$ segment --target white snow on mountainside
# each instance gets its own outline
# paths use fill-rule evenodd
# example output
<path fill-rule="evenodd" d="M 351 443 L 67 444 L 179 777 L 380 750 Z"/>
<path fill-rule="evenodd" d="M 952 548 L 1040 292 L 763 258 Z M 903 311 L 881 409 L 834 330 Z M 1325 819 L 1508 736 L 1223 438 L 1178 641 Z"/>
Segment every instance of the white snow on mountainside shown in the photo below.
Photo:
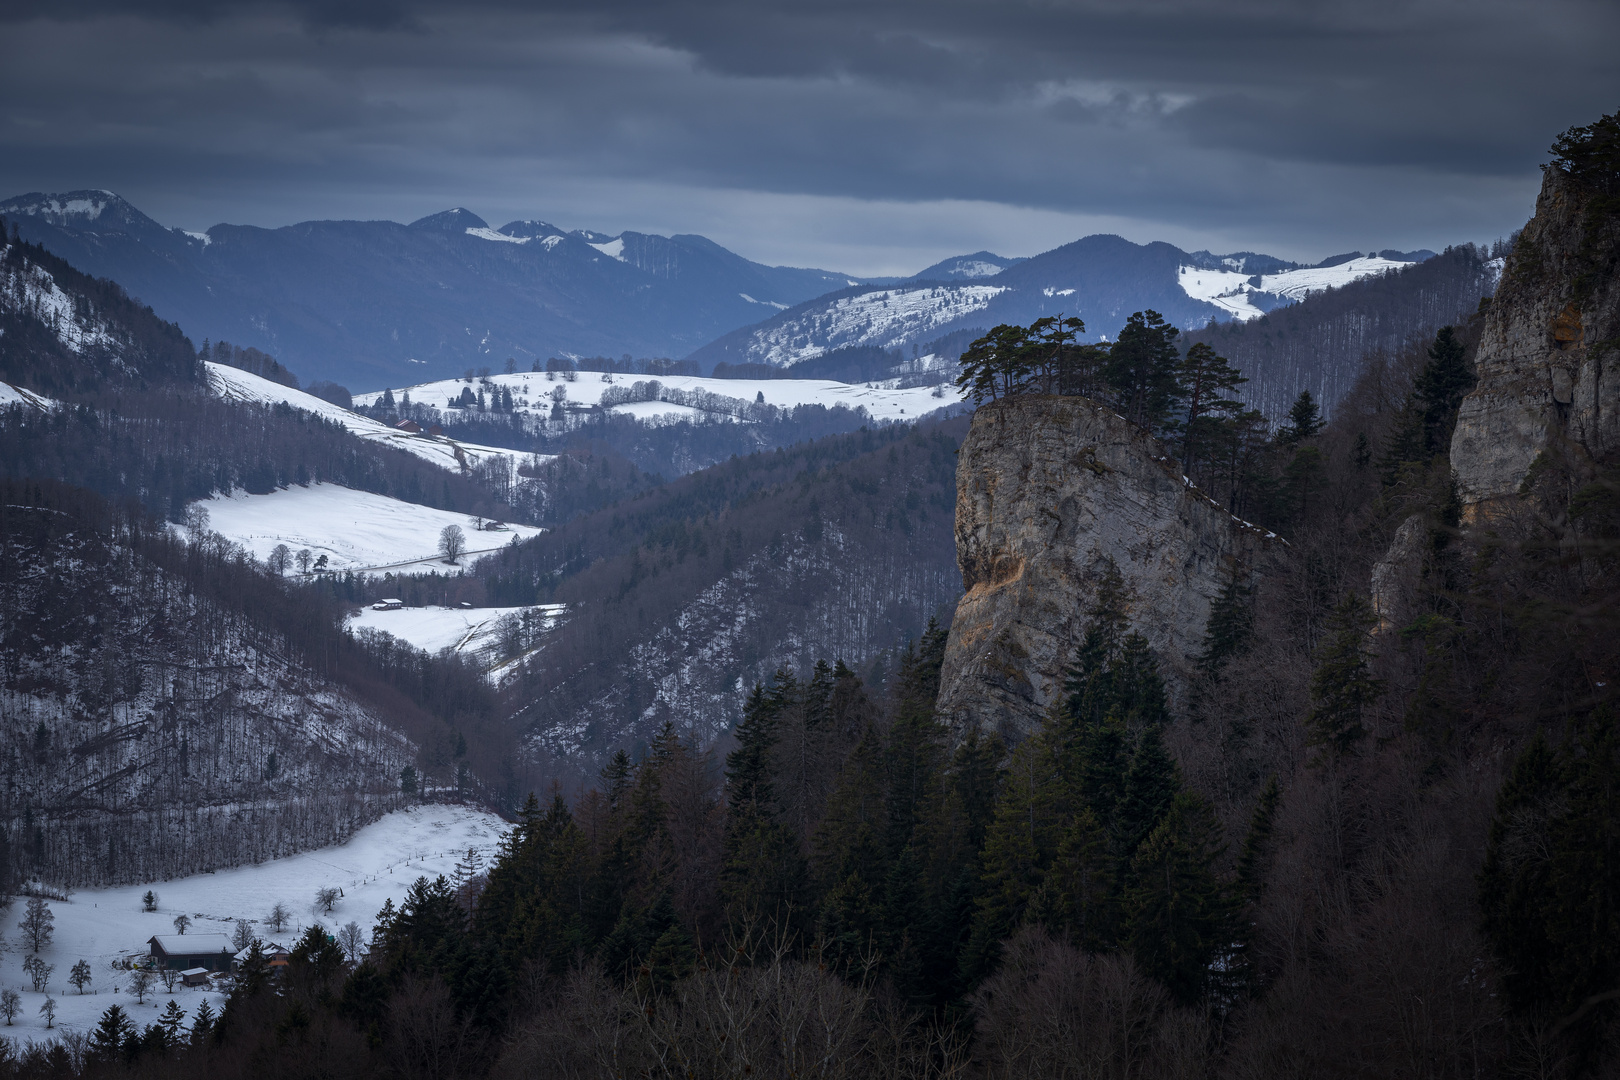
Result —
<path fill-rule="evenodd" d="M 502 621 L 509 618 L 522 618 L 526 612 L 532 612 L 549 628 L 565 613 L 566 605 L 554 604 L 535 607 L 457 608 L 433 606 L 378 611 L 368 606 L 348 618 L 346 625 L 351 632 L 369 629 L 387 633 L 431 654 L 446 649 L 465 654 L 477 654 L 496 644 L 502 632 Z"/>
<path fill-rule="evenodd" d="M 55 400 L 9 383 L 0 382 L 0 409 L 12 405 L 24 405 L 44 411 L 53 408 L 58 404 Z"/>
<path fill-rule="evenodd" d="M 846 346 L 894 348 L 930 330 L 987 307 L 992 299 L 1007 290 L 1003 286 L 972 285 L 959 287 L 887 288 L 840 298 L 826 305 L 808 310 L 797 318 L 753 333 L 746 360 L 785 366 Z"/>
<path fill-rule="evenodd" d="M 190 1016 L 205 999 L 217 1016 L 224 1000 L 217 990 L 176 987 L 172 994 L 157 981 L 141 1005 L 130 991 L 130 972 L 113 968 L 115 962 L 149 953 L 149 937 L 174 933 L 173 920 L 183 912 L 193 920 L 188 935 L 232 935 L 237 919 L 248 920 L 253 935 L 290 947 L 311 924 L 322 924 L 331 934 L 350 921 L 358 923 L 368 942 L 379 910 L 388 899 L 398 908 L 418 876 L 452 878 L 470 848 L 488 868 L 508 827 L 497 815 L 460 805 L 426 805 L 391 813 L 361 829 L 344 844 L 262 863 L 167 881 L 73 892 L 67 901 L 49 901 L 56 932 L 41 957 L 55 968 L 46 989 L 57 1005 L 55 1028 L 69 1033 L 88 1032 L 112 1003 L 121 1006 L 140 1028 L 152 1023 L 172 999 Z M 50 1037 L 38 1011 L 47 994 L 34 992 L 21 966 L 27 952 L 17 947 L 0 956 L 0 984 L 20 989 L 23 1009 L 5 1035 L 19 1039 Z M 89 963 L 93 979 L 82 995 L 68 986 L 68 970 L 81 959 Z M 332 914 L 320 914 L 314 903 L 318 888 L 337 887 L 343 894 Z M 278 901 L 293 914 L 284 932 L 272 933 L 265 917 Z M 145 912 L 140 898 L 150 888 L 158 894 L 157 911 Z"/>
<path fill-rule="evenodd" d="M 1251 294 L 1267 293 L 1295 303 L 1311 293 L 1342 286 L 1363 277 L 1399 269 L 1414 264 L 1375 256 L 1363 256 L 1333 266 L 1296 269 L 1263 275 L 1247 275 L 1234 270 L 1221 270 L 1182 266 L 1178 269 L 1178 282 L 1189 297 L 1214 304 L 1239 322 L 1262 316 L 1265 312 L 1250 301 Z"/>
<path fill-rule="evenodd" d="M 474 518 L 323 482 L 261 494 L 236 493 L 202 500 L 194 504 L 208 511 L 209 529 L 242 546 L 262 562 L 278 544 L 286 544 L 294 553 L 307 548 L 314 559 L 327 557 L 326 571 L 456 573 L 483 555 L 498 550 L 516 539 L 525 540 L 545 531 L 528 525 L 502 525 L 499 529 L 479 531 Z M 440 532 L 450 524 L 462 528 L 467 546 L 457 565 L 446 564 L 438 553 Z"/>
<path fill-rule="evenodd" d="M 104 323 L 96 318 L 93 307 L 81 309 L 74 299 L 60 288 L 51 274 L 42 267 L 29 262 L 18 263 L 4 258 L 0 263 L 0 309 L 30 312 L 48 327 L 67 349 L 82 356 L 92 349 L 106 350 L 120 366 L 128 367 L 118 357 L 120 342 Z M 0 246 L 0 256 L 9 250 L 9 246 Z"/>
<path fill-rule="evenodd" d="M 450 471 L 460 471 L 464 462 L 469 466 L 489 458 L 504 456 L 512 459 L 513 472 L 532 456 L 515 450 L 484 446 L 421 434 L 413 435 L 339 407 L 314 396 L 232 367 L 206 362 L 207 374 L 215 393 L 224 398 L 267 404 L 284 403 L 337 423 L 357 437 L 406 451 Z"/>
<path fill-rule="evenodd" d="M 559 401 L 565 409 L 601 406 L 650 424 L 703 419 L 748 421 L 751 408 L 761 403 L 779 408 L 813 405 L 864 408 L 875 421 L 912 420 L 962 400 L 957 388 L 947 383 L 955 371 L 941 376 L 941 387 L 894 388 L 880 385 L 851 384 L 822 379 L 732 380 L 690 376 L 647 376 L 615 373 L 604 380 L 603 373 L 584 371 L 570 382 L 559 374 L 549 381 L 544 373 L 493 374 L 488 381 L 492 388 L 511 392 L 515 412 L 547 416 Z M 454 378 L 392 390 L 397 401 L 408 392 L 412 402 L 444 409 L 472 385 Z M 356 406 L 374 406 L 382 397 L 381 391 L 354 395 Z M 933 396 L 942 387 L 942 397 Z"/>

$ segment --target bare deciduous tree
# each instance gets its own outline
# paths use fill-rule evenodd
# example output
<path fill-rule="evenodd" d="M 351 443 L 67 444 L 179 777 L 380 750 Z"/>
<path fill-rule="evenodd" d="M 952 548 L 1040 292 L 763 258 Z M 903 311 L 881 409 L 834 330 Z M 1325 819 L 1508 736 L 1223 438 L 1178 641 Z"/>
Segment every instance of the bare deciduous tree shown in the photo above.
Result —
<path fill-rule="evenodd" d="M 47 988 L 50 975 L 54 972 L 54 965 L 47 964 L 38 955 L 33 955 L 26 958 L 22 964 L 23 972 L 29 976 L 35 992 L 44 992 Z"/>
<path fill-rule="evenodd" d="M 48 946 L 54 931 L 54 915 L 44 899 L 36 896 L 28 898 L 23 917 L 18 925 L 31 952 L 38 953 Z"/>
<path fill-rule="evenodd" d="M 15 1017 L 21 1012 L 21 995 L 14 989 L 6 988 L 0 991 L 0 1014 L 5 1017 L 7 1026 L 11 1026 Z"/>
<path fill-rule="evenodd" d="M 275 932 L 281 933 L 291 919 L 291 913 L 282 902 L 276 901 L 265 920 Z"/>
<path fill-rule="evenodd" d="M 177 934 L 184 935 L 192 922 L 191 918 L 182 912 L 174 918 L 173 923 Z"/>
<path fill-rule="evenodd" d="M 317 890 L 315 902 L 318 909 L 324 914 L 331 914 L 340 897 L 340 890 L 335 887 L 322 887 Z"/>
<path fill-rule="evenodd" d="M 365 949 L 365 934 L 357 922 L 350 921 L 339 930 L 336 937 L 338 943 L 351 963 L 358 963 Z"/>
<path fill-rule="evenodd" d="M 444 527 L 440 534 L 439 541 L 439 549 L 447 563 L 456 564 L 459 558 L 464 551 L 466 542 L 463 530 L 458 526 L 453 524 Z"/>
<path fill-rule="evenodd" d="M 81 996 L 86 986 L 92 982 L 92 970 L 87 960 L 79 959 L 70 970 L 69 981 L 76 989 Z"/>
<path fill-rule="evenodd" d="M 130 990 L 137 998 L 138 1003 L 144 1003 L 144 996 L 150 992 L 154 979 L 154 972 L 150 969 L 141 967 L 136 969 L 131 973 Z"/>

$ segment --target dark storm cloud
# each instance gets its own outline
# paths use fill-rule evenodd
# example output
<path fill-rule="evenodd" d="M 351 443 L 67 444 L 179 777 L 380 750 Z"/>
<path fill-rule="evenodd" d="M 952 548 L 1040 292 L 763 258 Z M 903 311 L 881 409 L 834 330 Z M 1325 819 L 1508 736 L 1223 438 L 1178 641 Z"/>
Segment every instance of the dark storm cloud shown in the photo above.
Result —
<path fill-rule="evenodd" d="M 808 262 L 835 234 L 866 271 L 929 249 L 914 233 L 935 221 L 943 254 L 975 237 L 1018 254 L 1065 241 L 1091 222 L 1115 221 L 1133 238 L 1266 246 L 1285 254 L 1493 237 L 1527 217 L 1543 149 L 1558 130 L 1613 109 L 1620 98 L 1620 8 L 1588 0 L 1529 3 L 1052 2 L 602 3 L 251 3 L 16 1 L 0 5 L 9 62 L 0 69 L 0 182 L 7 191 L 104 185 L 193 228 L 200 213 L 273 224 L 310 216 L 408 216 L 463 201 L 489 216 L 595 215 L 592 226 L 728 232 L 722 207 L 755 205 L 756 247 L 739 226 L 719 237 L 755 254 Z"/>

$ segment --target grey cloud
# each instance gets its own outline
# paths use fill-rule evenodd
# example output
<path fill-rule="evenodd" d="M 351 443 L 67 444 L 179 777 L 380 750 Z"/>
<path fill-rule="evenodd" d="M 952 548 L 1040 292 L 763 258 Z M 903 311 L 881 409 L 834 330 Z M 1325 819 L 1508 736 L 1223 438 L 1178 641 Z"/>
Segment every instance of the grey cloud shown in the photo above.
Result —
<path fill-rule="evenodd" d="M 328 216 L 356 203 L 438 209 L 429 199 L 476 204 L 480 197 L 544 218 L 546 191 L 590 182 L 662 185 L 672 209 L 684 190 L 901 201 L 959 200 L 1044 213 L 1116 216 L 1169 230 L 1242 233 L 1301 248 L 1426 245 L 1495 235 L 1524 217 L 1544 148 L 1558 129 L 1615 108 L 1620 18 L 1612 7 L 1571 0 L 1531 3 L 1258 2 L 1014 3 L 960 0 L 662 3 L 207 3 L 196 0 L 9 2 L 0 11 L 10 55 L 0 74 L 0 183 L 6 190 L 89 185 L 160 192 L 168 206 L 238 206 L 232 221 Z M 673 208 L 665 231 L 687 228 Z M 598 227 L 616 227 L 607 205 Z"/>

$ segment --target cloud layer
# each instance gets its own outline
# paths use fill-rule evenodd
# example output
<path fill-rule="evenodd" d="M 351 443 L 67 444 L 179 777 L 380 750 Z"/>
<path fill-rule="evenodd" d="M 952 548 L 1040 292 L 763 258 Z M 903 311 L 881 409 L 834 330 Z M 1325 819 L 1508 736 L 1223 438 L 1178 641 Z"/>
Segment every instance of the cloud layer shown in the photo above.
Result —
<path fill-rule="evenodd" d="M 410 218 L 462 203 L 492 221 L 538 216 L 569 227 L 703 233 L 756 259 L 865 273 L 910 272 L 942 256 L 981 248 L 1028 255 L 1092 231 L 1312 258 L 1351 248 L 1439 246 L 1505 234 L 1528 216 L 1545 148 L 1557 131 L 1620 105 L 1620 7 L 1597 0 L 1314 3 L 1292 0 L 1066 2 L 1062 0 L 717 0 L 701 3 L 246 3 L 11 0 L 0 6 L 0 194 L 87 187 L 115 189 L 164 222 L 195 229 L 224 221 L 278 225 L 319 216 Z"/>

